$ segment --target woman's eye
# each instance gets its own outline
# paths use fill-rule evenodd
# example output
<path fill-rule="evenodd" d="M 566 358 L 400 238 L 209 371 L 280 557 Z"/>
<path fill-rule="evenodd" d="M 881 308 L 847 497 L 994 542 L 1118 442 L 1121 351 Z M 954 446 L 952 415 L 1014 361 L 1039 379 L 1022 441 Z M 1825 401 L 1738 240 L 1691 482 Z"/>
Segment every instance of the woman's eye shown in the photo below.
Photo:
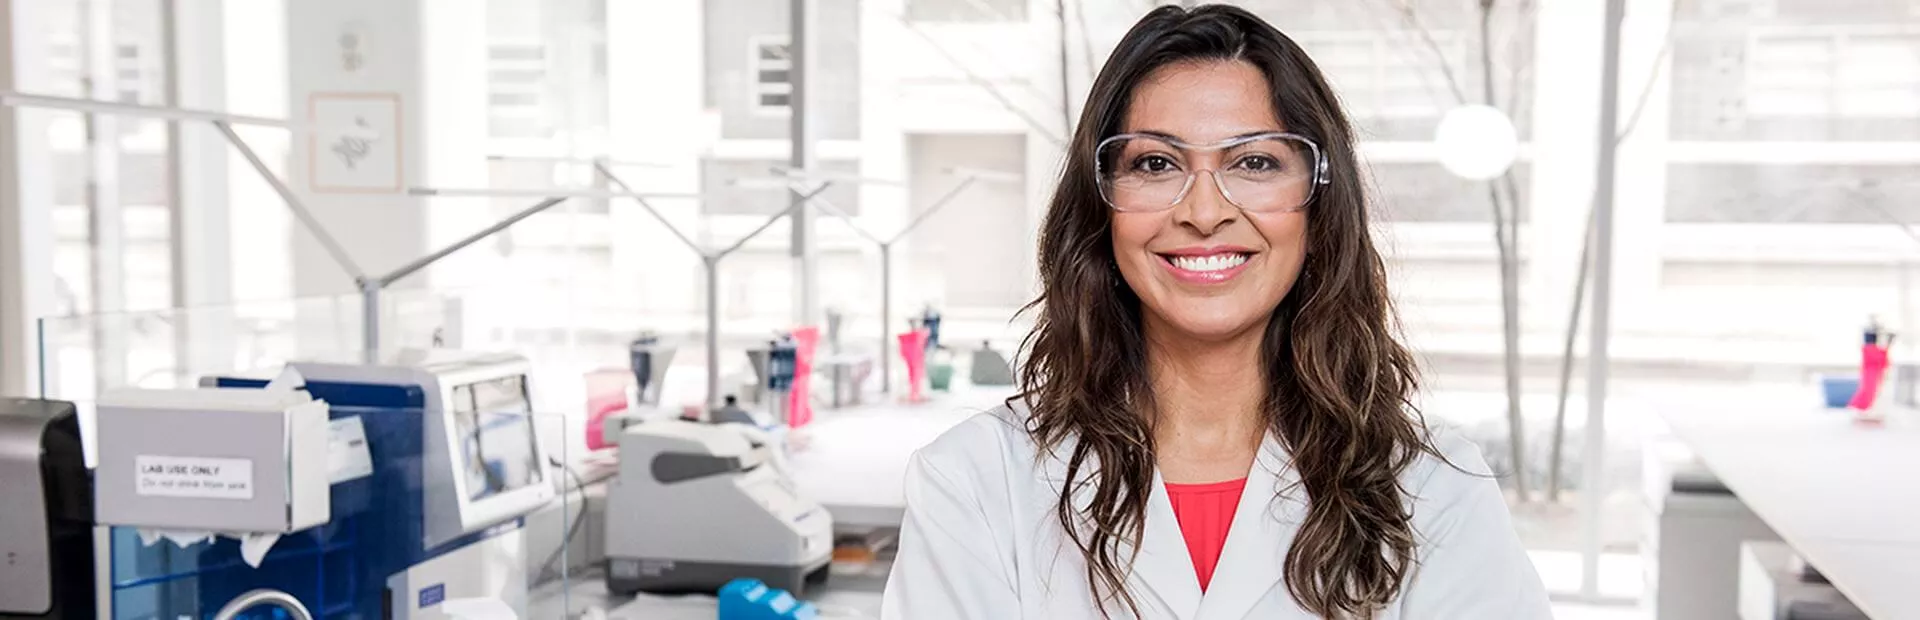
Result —
<path fill-rule="evenodd" d="M 1155 174 L 1176 171 L 1177 165 L 1170 159 L 1161 155 L 1148 155 L 1138 158 L 1134 162 L 1133 169 L 1138 172 Z"/>
<path fill-rule="evenodd" d="M 1252 172 L 1279 172 L 1283 167 L 1280 162 L 1274 157 L 1266 155 L 1252 155 L 1242 158 L 1236 162 L 1236 168 Z"/>

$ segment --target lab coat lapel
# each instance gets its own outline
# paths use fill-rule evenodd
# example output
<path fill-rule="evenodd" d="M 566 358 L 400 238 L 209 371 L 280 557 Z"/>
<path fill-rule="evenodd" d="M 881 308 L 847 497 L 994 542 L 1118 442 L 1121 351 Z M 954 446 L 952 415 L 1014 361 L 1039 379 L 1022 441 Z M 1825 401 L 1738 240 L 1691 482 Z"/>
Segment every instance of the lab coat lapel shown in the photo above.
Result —
<path fill-rule="evenodd" d="M 1192 619 L 1201 608 L 1202 595 L 1191 557 L 1160 473 L 1156 468 L 1151 486 L 1140 551 L 1134 563 L 1134 572 L 1138 583 L 1160 599 L 1173 615 L 1184 620 Z"/>
<path fill-rule="evenodd" d="M 1201 594 L 1195 572 L 1162 478 L 1156 468 L 1150 492 L 1140 551 L 1134 562 L 1128 583 L 1144 618 L 1174 618 L 1193 620 L 1200 607 Z M 1066 475 L 1066 455 L 1071 453 L 1073 439 L 1069 440 L 1041 462 L 1041 475 L 1055 492 L 1064 487 Z M 1077 506 L 1084 508 L 1092 499 L 1091 470 L 1083 471 L 1080 484 L 1084 485 L 1074 495 Z M 1124 556 L 1132 551 L 1123 543 L 1120 551 Z M 1098 468 L 1097 462 L 1089 462 L 1087 468 Z M 1076 553 L 1069 543 L 1065 552 Z"/>
<path fill-rule="evenodd" d="M 1271 434 L 1267 436 L 1251 470 L 1228 533 L 1228 537 L 1195 620 L 1238 620 L 1246 617 L 1276 587 L 1281 587 L 1285 557 L 1304 515 L 1304 502 L 1296 496 L 1303 492 L 1292 487 L 1298 481 L 1285 449 Z"/>

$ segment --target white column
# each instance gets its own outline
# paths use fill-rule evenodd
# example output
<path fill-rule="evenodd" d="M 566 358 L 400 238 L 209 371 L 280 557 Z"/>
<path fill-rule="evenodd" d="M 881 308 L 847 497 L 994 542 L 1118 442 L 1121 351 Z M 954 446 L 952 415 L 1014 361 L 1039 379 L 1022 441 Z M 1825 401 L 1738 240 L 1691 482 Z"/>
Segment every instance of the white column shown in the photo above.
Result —
<path fill-rule="evenodd" d="M 169 124 L 169 141 L 174 157 L 171 209 L 173 306 L 183 308 L 175 322 L 176 378 L 186 385 L 197 376 L 236 369 L 234 342 L 235 318 L 229 307 L 233 299 L 231 229 L 227 144 L 213 128 L 200 123 Z M 167 40 L 169 105 L 193 109 L 228 110 L 223 29 L 227 0 L 169 0 L 166 5 L 172 30 Z"/>
<path fill-rule="evenodd" d="M 37 319 L 53 311 L 54 301 L 50 213 L 53 197 L 51 161 L 46 144 L 46 129 L 50 111 L 25 108 L 0 108 L 0 179 L 0 396 L 38 395 L 40 379 L 38 353 Z M 40 13 L 51 8 L 38 0 L 0 0 L 0 90 L 13 90 L 26 85 L 42 83 L 48 55 Z"/>
<path fill-rule="evenodd" d="M 289 99 L 293 119 L 307 119 L 314 101 L 332 94 L 391 95 L 399 101 L 401 158 L 401 185 L 481 187 L 485 182 L 486 88 L 485 3 L 458 0 L 328 0 L 326 2 L 288 1 Z M 295 135 L 287 174 L 294 189 L 357 264 L 374 275 L 390 271 L 473 229 L 470 224 L 490 220 L 486 199 L 424 199 L 392 195 L 317 191 L 308 176 L 315 156 L 329 156 L 310 134 Z M 293 230 L 295 297 L 355 294 L 353 281 L 323 250 L 308 231 Z M 347 301 L 326 312 L 302 312 L 302 355 L 337 355 L 359 350 L 360 320 L 357 301 Z M 389 315 L 382 327 L 383 347 L 424 346 L 425 342 L 395 341 L 405 336 Z M 396 283 L 387 300 L 430 283 L 432 272 Z M 442 217 L 459 221 L 440 227 L 446 234 L 437 234 L 429 223 Z"/>

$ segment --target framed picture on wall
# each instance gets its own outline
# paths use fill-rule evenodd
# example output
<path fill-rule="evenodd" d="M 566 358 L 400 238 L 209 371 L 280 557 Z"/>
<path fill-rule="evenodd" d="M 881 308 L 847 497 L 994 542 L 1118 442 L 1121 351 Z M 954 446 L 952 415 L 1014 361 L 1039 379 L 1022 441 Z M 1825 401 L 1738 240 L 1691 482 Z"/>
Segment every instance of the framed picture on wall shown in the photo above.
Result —
<path fill-rule="evenodd" d="M 309 138 L 308 143 L 309 182 L 312 190 L 319 193 L 337 192 L 354 193 L 389 193 L 402 191 L 404 178 L 401 100 L 397 94 L 364 92 L 323 92 L 310 95 L 308 105 Z"/>

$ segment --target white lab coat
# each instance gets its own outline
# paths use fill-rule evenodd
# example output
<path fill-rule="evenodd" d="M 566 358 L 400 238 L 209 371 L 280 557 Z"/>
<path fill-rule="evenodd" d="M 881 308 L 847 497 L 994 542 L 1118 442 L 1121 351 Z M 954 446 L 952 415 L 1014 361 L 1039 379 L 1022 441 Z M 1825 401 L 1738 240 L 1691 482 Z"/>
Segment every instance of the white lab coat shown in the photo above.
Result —
<path fill-rule="evenodd" d="M 1064 536 L 1054 512 L 1065 471 L 1065 449 L 1036 462 L 1036 447 L 1024 428 L 1023 413 L 1004 408 L 968 419 L 913 455 L 905 488 L 907 508 L 897 557 L 884 594 L 883 620 L 1064 620 L 1101 618 L 1093 603 L 1081 554 Z M 1399 596 L 1380 620 L 1527 620 L 1552 617 L 1544 589 L 1510 522 L 1508 510 L 1494 480 L 1457 470 L 1424 455 L 1402 475 L 1417 535 L 1417 562 Z M 1284 559 L 1305 513 L 1301 499 L 1277 498 L 1277 491 L 1297 479 L 1280 444 L 1269 435 L 1256 460 L 1208 589 L 1203 594 L 1161 478 L 1155 473 L 1141 548 L 1128 583 L 1145 619 L 1202 620 L 1315 618 L 1296 604 L 1284 582 Z M 1436 433 L 1437 448 L 1459 467 L 1476 473 L 1488 471 L 1477 446 L 1456 434 Z M 1129 616 L 1123 605 L 1108 605 L 1113 619 Z"/>

